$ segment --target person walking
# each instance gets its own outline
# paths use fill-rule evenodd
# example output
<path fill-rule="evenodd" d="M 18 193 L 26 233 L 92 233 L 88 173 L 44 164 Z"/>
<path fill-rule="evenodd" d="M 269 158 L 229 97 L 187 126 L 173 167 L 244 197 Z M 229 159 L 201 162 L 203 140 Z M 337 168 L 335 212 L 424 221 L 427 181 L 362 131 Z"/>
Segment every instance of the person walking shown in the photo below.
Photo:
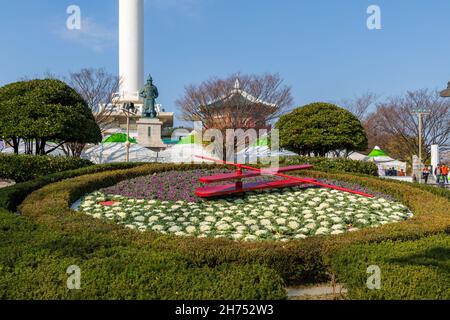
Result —
<path fill-rule="evenodd" d="M 428 166 L 426 166 L 423 168 L 422 177 L 426 185 L 428 183 L 428 179 L 430 174 L 430 170 Z"/>
<path fill-rule="evenodd" d="M 434 172 L 434 174 L 436 178 L 436 183 L 439 184 L 441 180 L 441 164 L 438 164 L 435 169 Z"/>
<path fill-rule="evenodd" d="M 441 174 L 443 178 L 444 182 L 444 184 L 448 184 L 449 183 L 448 176 L 449 172 L 449 168 L 446 164 L 443 164 L 442 168 L 441 166 Z"/>

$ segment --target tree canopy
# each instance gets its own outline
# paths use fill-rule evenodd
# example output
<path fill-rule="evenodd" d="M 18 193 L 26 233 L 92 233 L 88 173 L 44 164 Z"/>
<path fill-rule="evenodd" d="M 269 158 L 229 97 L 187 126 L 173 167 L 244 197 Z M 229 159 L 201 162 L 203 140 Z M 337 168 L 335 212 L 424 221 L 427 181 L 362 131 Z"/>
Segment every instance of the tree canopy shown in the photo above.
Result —
<path fill-rule="evenodd" d="M 101 134 L 90 109 L 85 101 L 76 91 L 60 80 L 51 79 L 35 80 L 12 83 L 0 88 L 0 137 L 12 144 L 17 154 L 20 141 L 25 141 L 27 153 L 45 154 L 53 151 L 45 149 L 46 143 L 51 141 L 55 143 L 54 149 L 67 142 L 94 143 L 101 142 Z"/>
<path fill-rule="evenodd" d="M 359 120 L 351 113 L 335 105 L 327 103 L 314 103 L 295 109 L 292 113 L 281 116 L 275 127 L 280 130 L 280 147 L 302 155 L 317 155 L 324 156 L 329 152 L 340 150 L 345 152 L 358 151 L 362 151 L 367 149 L 367 138 L 363 127 Z"/>

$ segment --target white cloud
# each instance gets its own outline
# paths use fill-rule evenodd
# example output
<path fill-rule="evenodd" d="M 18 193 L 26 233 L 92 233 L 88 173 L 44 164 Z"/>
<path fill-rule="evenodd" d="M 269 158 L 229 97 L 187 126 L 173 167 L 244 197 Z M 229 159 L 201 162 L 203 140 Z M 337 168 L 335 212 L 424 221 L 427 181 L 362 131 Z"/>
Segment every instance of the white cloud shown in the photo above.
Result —
<path fill-rule="evenodd" d="M 109 47 L 114 46 L 117 42 L 117 32 L 116 27 L 107 27 L 97 23 L 91 18 L 83 18 L 81 22 L 81 29 L 77 30 L 70 30 L 65 27 L 61 30 L 60 35 L 63 40 L 70 41 L 88 47 L 96 52 L 101 53 L 105 51 Z"/>

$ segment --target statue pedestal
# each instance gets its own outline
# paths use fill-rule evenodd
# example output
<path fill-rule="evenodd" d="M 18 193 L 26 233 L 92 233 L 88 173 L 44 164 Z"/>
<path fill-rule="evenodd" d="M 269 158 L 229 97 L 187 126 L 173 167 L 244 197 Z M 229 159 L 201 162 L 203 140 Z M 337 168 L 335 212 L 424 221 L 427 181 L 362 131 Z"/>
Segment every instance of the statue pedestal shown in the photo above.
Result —
<path fill-rule="evenodd" d="M 137 123 L 138 133 L 138 137 L 137 141 L 139 145 L 141 145 L 147 148 L 154 148 L 161 149 L 166 147 L 161 138 L 161 128 L 163 123 L 157 118 L 141 118 Z"/>

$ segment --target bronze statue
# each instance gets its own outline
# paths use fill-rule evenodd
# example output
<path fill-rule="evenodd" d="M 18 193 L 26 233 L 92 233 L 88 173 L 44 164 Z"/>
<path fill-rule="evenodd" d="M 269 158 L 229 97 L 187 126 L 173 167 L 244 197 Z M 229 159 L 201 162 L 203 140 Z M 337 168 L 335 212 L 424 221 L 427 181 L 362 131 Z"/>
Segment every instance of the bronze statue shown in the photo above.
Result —
<path fill-rule="evenodd" d="M 157 117 L 156 106 L 156 100 L 159 96 L 159 93 L 157 87 L 153 84 L 153 80 L 151 75 L 149 75 L 147 82 L 143 89 L 140 93 L 140 97 L 145 99 L 144 100 L 143 108 L 143 112 L 142 116 L 146 118 L 155 118 Z"/>

